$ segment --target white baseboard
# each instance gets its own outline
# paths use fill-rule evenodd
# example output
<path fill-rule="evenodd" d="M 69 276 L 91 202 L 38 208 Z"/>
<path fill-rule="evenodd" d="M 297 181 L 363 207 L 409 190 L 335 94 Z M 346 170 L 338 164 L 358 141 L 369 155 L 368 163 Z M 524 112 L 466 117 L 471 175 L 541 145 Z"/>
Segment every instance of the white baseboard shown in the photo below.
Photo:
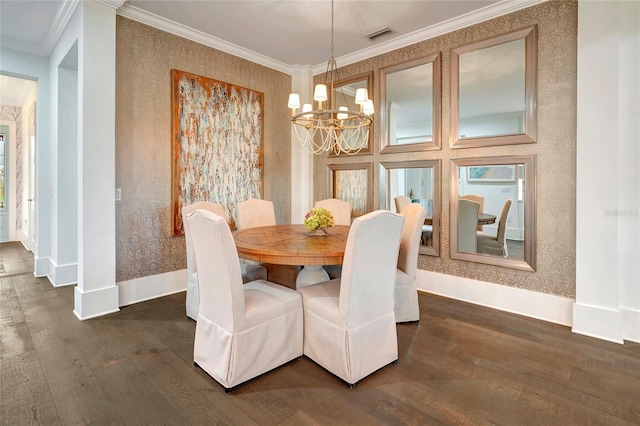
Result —
<path fill-rule="evenodd" d="M 35 255 L 34 256 L 34 275 L 37 277 L 44 277 L 49 275 L 49 259 L 47 258 L 42 258 Z"/>
<path fill-rule="evenodd" d="M 418 290 L 504 311 L 550 322 L 569 326 L 573 325 L 572 306 L 575 300 L 487 282 L 428 271 L 418 269 L 417 274 L 417 286 Z"/>
<path fill-rule="evenodd" d="M 640 310 L 630 309 L 626 309 L 622 308 L 623 334 L 623 338 L 626 340 L 632 341 L 640 344 Z"/>
<path fill-rule="evenodd" d="M 78 266 L 77 263 L 61 265 L 57 265 L 53 260 L 49 259 L 49 270 L 47 276 L 54 287 L 60 287 L 70 285 L 77 284 L 78 280 L 77 275 Z"/>
<path fill-rule="evenodd" d="M 116 284 L 119 288 L 119 306 L 124 306 L 172 294 L 186 290 L 187 280 L 187 275 L 186 268 L 182 270 L 176 271 L 119 282 Z"/>
<path fill-rule="evenodd" d="M 114 285 L 108 287 L 84 292 L 77 286 L 75 287 L 74 302 L 74 313 L 79 320 L 84 320 L 101 316 L 119 311 L 118 304 L 118 286 Z"/>
<path fill-rule="evenodd" d="M 623 342 L 623 330 L 622 313 L 621 311 L 598 306 L 589 305 L 578 303 L 574 303 L 573 310 L 574 321 L 572 331 L 576 333 L 600 339 L 622 344 Z"/>

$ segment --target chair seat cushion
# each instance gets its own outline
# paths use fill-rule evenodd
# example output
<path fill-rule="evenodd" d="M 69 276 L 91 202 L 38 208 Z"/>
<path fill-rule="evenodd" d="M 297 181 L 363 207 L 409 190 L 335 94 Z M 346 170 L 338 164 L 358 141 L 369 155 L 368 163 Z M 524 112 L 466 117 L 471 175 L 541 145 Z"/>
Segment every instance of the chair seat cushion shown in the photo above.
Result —
<path fill-rule="evenodd" d="M 341 279 L 337 278 L 329 281 L 308 286 L 298 289 L 298 292 L 302 295 L 304 308 L 308 311 L 316 314 L 321 317 L 329 320 L 337 325 L 346 326 L 346 319 L 340 315 L 339 308 L 340 286 Z"/>
<path fill-rule="evenodd" d="M 477 239 L 477 252 L 482 253 L 491 254 L 501 256 L 503 255 L 504 249 L 503 244 L 494 237 L 484 234 L 478 232 Z"/>
<path fill-rule="evenodd" d="M 263 280 L 258 280 L 247 283 L 243 286 L 245 299 L 245 315 L 242 319 L 242 323 L 238 324 L 239 330 L 245 330 L 256 326 L 273 319 L 275 317 L 287 315 L 302 309 L 301 296 L 295 291 L 280 285 Z"/>

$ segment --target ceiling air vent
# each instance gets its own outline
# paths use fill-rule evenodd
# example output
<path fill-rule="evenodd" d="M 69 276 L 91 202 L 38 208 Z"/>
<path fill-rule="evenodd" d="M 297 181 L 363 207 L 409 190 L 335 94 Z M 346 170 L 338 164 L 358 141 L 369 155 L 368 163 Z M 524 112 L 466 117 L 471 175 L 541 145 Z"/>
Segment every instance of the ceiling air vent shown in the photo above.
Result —
<path fill-rule="evenodd" d="M 388 34 L 394 33 L 394 30 L 389 27 L 386 27 L 381 29 L 367 35 L 365 36 L 368 38 L 372 41 L 373 41 L 378 38 Z"/>

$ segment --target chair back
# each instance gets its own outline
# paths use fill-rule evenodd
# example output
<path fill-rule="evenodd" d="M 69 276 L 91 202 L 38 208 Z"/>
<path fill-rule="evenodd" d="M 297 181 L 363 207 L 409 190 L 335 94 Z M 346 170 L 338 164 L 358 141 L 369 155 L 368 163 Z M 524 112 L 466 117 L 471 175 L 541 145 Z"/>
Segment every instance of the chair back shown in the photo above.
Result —
<path fill-rule="evenodd" d="M 422 231 L 427 212 L 420 204 L 412 203 L 403 207 L 400 213 L 404 216 L 405 220 L 403 225 L 398 258 L 397 267 L 409 275 L 415 278 L 417 267 L 417 259 L 422 235 Z"/>
<path fill-rule="evenodd" d="M 237 216 L 236 227 L 237 225 L 237 230 L 262 226 L 271 226 L 276 225 L 276 220 L 273 202 L 254 198 L 238 203 L 236 208 Z"/>
<path fill-rule="evenodd" d="M 506 245 L 506 225 L 511 204 L 512 204 L 512 198 L 510 198 L 505 201 L 499 220 L 496 240 L 504 246 Z"/>
<path fill-rule="evenodd" d="M 393 316 L 395 286 L 398 254 L 404 218 L 398 214 L 382 210 L 377 210 L 354 219 L 349 233 L 345 250 L 340 288 L 339 311 L 347 319 L 347 326 L 352 327 L 364 324 L 388 314 Z"/>
<path fill-rule="evenodd" d="M 477 252 L 477 229 L 479 206 L 477 202 L 464 199 L 459 199 L 458 220 L 458 250 L 465 252 Z"/>
<path fill-rule="evenodd" d="M 411 204 L 411 200 L 409 197 L 403 196 L 398 196 L 394 198 L 394 200 L 397 214 L 398 213 L 400 213 L 403 207 L 408 204 Z"/>
<path fill-rule="evenodd" d="M 350 202 L 334 198 L 316 201 L 314 207 L 321 207 L 326 209 L 330 211 L 334 218 L 335 225 L 344 225 L 348 226 L 351 225 L 351 207 Z"/>
<path fill-rule="evenodd" d="M 479 213 L 485 212 L 484 211 L 484 203 L 485 199 L 484 197 L 472 194 L 468 194 L 458 197 L 461 199 L 463 199 L 477 202 L 479 205 Z M 483 231 L 483 226 L 478 224 L 477 229 L 479 231 Z"/>
<path fill-rule="evenodd" d="M 188 276 L 196 272 L 196 265 L 190 228 L 186 217 L 191 213 L 199 209 L 202 209 L 210 211 L 223 218 L 226 217 L 225 209 L 221 204 L 210 202 L 197 202 L 192 204 L 184 206 L 181 210 L 183 221 L 183 226 L 185 233 L 185 239 L 187 258 L 187 270 Z"/>
<path fill-rule="evenodd" d="M 231 231 L 225 219 L 209 211 L 201 209 L 187 215 L 187 220 L 191 229 L 197 268 L 199 291 L 199 315 L 219 325 L 229 332 L 234 330 L 237 318 L 244 316 L 245 306 L 243 284 L 239 260 Z"/>

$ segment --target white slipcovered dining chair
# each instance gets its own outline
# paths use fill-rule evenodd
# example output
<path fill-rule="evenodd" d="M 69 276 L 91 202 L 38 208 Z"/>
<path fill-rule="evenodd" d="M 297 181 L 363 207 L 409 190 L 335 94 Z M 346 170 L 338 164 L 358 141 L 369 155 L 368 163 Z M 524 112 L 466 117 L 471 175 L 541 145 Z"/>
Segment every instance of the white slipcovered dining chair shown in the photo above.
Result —
<path fill-rule="evenodd" d="M 506 241 L 506 225 L 508 218 L 508 214 L 513 200 L 509 197 L 504 203 L 497 227 L 497 234 L 495 237 L 482 233 L 477 233 L 477 251 L 480 253 L 507 257 L 508 253 Z"/>
<path fill-rule="evenodd" d="M 190 228 L 188 223 L 185 219 L 189 214 L 199 209 L 205 209 L 223 218 L 226 216 L 224 206 L 218 203 L 208 202 L 198 202 L 183 207 L 181 211 L 183 220 L 183 226 L 185 233 L 185 238 L 187 258 L 187 277 L 186 300 L 186 316 L 197 321 L 199 301 L 199 296 L 196 261 L 194 253 Z M 244 282 L 260 279 L 267 279 L 267 269 L 262 265 L 241 263 L 241 271 Z"/>
<path fill-rule="evenodd" d="M 276 225 L 276 220 L 273 202 L 256 198 L 237 203 L 236 209 L 236 226 L 238 230 L 262 226 L 269 226 Z"/>
<path fill-rule="evenodd" d="M 314 361 L 352 386 L 361 379 L 390 363 L 398 360 L 397 338 L 394 311 L 394 297 L 398 252 L 404 219 L 400 214 L 379 210 L 354 219 L 348 236 L 343 265 L 342 277 L 322 283 L 311 285 L 297 290 L 303 296 L 304 320 L 304 354 Z"/>
<path fill-rule="evenodd" d="M 479 205 L 479 213 L 483 213 L 484 211 L 484 203 L 485 199 L 484 197 L 472 194 L 464 194 L 466 195 L 462 195 L 458 198 L 477 202 Z M 477 229 L 478 231 L 482 231 L 483 229 L 483 225 L 477 225 Z"/>
<path fill-rule="evenodd" d="M 464 252 L 470 252 L 475 253 L 477 250 L 477 229 L 479 206 L 477 202 L 465 199 L 459 199 L 458 220 L 458 250 Z"/>
<path fill-rule="evenodd" d="M 419 321 L 420 315 L 416 282 L 417 265 L 418 253 L 421 239 L 422 229 L 427 212 L 420 204 L 413 203 L 403 207 L 401 213 L 405 218 L 398 255 L 396 284 L 395 289 L 395 319 L 397 323 L 402 322 Z"/>
<path fill-rule="evenodd" d="M 411 199 L 409 197 L 405 196 L 398 196 L 394 198 L 394 201 L 397 213 L 400 213 L 403 207 L 411 203 Z"/>
<path fill-rule="evenodd" d="M 315 202 L 314 207 L 321 207 L 326 209 L 330 211 L 334 218 L 335 225 L 342 225 L 351 226 L 351 207 L 350 202 L 334 198 L 329 199 L 321 200 Z"/>
<path fill-rule="evenodd" d="M 350 202 L 334 198 L 322 200 L 315 202 L 314 207 L 322 207 L 330 211 L 334 218 L 335 225 L 340 225 L 351 226 L 351 207 Z M 324 268 L 328 275 L 331 279 L 340 277 L 342 272 L 342 265 L 324 265 Z"/>
<path fill-rule="evenodd" d="M 200 367 L 223 386 L 227 392 L 236 386 L 302 355 L 303 334 L 303 314 L 300 294 L 283 286 L 263 280 L 253 281 L 243 285 L 237 253 L 232 234 L 225 219 L 206 210 L 197 210 L 186 217 L 192 232 L 200 293 L 200 302 L 194 342 L 194 364 Z"/>

